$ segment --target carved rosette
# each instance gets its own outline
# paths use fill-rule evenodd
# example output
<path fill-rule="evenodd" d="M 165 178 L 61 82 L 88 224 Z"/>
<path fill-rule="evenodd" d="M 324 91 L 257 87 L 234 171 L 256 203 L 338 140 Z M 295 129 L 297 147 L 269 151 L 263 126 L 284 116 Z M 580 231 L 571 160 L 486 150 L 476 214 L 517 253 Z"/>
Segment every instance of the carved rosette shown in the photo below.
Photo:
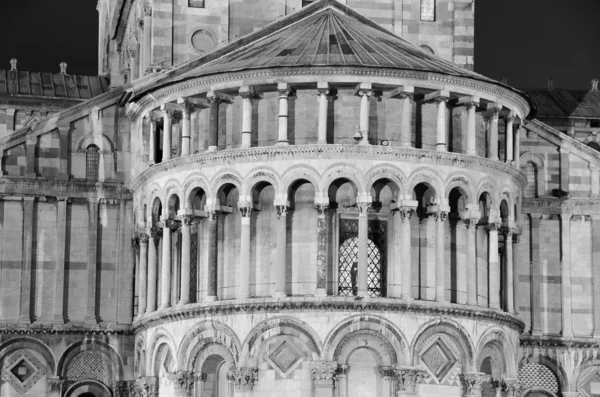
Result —
<path fill-rule="evenodd" d="M 406 393 L 417 393 L 417 386 L 425 379 L 426 375 L 426 371 L 420 368 L 412 367 L 405 367 L 399 366 L 394 369 L 395 374 L 397 377 L 398 392 L 399 391 Z"/>
<path fill-rule="evenodd" d="M 233 381 L 235 386 L 236 391 L 250 391 L 254 390 L 255 385 L 258 380 L 258 368 L 250 367 L 239 367 L 228 372 L 228 380 Z"/>
<path fill-rule="evenodd" d="M 489 375 L 479 372 L 468 372 L 461 375 L 461 380 L 463 387 L 463 394 L 466 396 L 481 396 L 482 388 L 482 383 L 489 379 Z"/>
<path fill-rule="evenodd" d="M 173 383 L 175 391 L 178 395 L 182 395 L 186 396 L 190 395 L 194 382 L 194 376 L 192 372 L 188 371 L 176 371 L 178 372 L 167 373 L 167 379 Z"/>
<path fill-rule="evenodd" d="M 320 387 L 333 387 L 336 377 L 338 369 L 338 365 L 337 362 L 332 362 L 318 361 L 313 363 L 311 369 L 315 386 Z"/>

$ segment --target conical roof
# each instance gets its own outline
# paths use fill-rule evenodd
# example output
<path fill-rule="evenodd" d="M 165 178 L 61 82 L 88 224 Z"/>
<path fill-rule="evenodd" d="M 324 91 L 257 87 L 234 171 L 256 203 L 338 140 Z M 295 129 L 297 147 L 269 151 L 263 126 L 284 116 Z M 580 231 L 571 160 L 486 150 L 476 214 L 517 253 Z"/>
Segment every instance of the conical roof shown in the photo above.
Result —
<path fill-rule="evenodd" d="M 199 69 L 189 73 L 198 76 L 233 71 L 263 68 L 325 66 L 347 66 L 389 68 L 422 71 L 489 80 L 484 77 L 427 52 L 397 36 L 334 0 L 322 0 L 285 19 L 286 24 L 280 24 L 279 28 L 205 64 Z"/>

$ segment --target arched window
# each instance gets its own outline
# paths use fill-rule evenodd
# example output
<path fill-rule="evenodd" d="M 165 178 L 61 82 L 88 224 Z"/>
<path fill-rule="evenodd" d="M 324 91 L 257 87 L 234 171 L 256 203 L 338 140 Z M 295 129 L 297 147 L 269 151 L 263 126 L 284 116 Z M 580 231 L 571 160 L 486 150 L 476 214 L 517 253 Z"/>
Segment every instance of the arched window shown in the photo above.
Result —
<path fill-rule="evenodd" d="M 91 144 L 86 150 L 86 180 L 91 181 L 97 181 L 99 172 L 99 150 L 98 146 Z"/>
<path fill-rule="evenodd" d="M 527 180 L 527 184 L 524 191 L 524 198 L 533 198 L 537 197 L 538 175 L 537 171 L 537 167 L 532 162 L 528 162 L 525 166 L 525 173 Z"/>
<path fill-rule="evenodd" d="M 421 21 L 426 22 L 435 22 L 435 9 L 436 3 L 435 5 L 435 0 L 421 0 Z"/>

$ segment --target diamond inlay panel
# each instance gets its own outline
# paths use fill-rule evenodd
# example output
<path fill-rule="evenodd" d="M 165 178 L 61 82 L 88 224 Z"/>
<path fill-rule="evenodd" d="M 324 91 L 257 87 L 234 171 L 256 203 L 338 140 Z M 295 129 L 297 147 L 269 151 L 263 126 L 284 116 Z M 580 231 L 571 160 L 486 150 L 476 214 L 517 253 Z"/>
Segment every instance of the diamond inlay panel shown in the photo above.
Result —
<path fill-rule="evenodd" d="M 421 359 L 433 375 L 440 381 L 446 376 L 457 360 L 456 358 L 450 350 L 441 339 L 439 339 L 421 354 Z"/>
<path fill-rule="evenodd" d="M 45 375 L 45 370 L 43 364 L 32 354 L 25 350 L 21 350 L 14 353 L 5 364 L 2 373 L 4 381 L 5 380 L 20 394 L 24 394 L 30 389 Z"/>
<path fill-rule="evenodd" d="M 269 354 L 267 355 L 266 360 L 269 364 L 279 372 L 282 377 L 287 377 L 302 360 L 302 355 L 293 344 L 284 341 Z"/>

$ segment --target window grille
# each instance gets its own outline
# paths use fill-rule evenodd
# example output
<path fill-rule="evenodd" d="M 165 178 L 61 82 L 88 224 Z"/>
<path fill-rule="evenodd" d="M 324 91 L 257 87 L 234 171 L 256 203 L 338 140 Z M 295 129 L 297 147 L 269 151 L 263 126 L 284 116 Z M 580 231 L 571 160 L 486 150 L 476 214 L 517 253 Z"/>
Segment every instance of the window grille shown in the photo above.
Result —
<path fill-rule="evenodd" d="M 421 0 L 421 21 L 426 22 L 434 22 L 435 20 L 435 0 Z"/>
<path fill-rule="evenodd" d="M 535 198 L 537 195 L 537 188 L 538 178 L 536 166 L 532 162 L 528 162 L 525 167 L 525 173 L 527 180 L 527 184 L 524 191 L 524 198 Z"/>
<path fill-rule="evenodd" d="M 99 148 L 95 145 L 89 145 L 86 151 L 86 180 L 91 181 L 98 181 L 99 157 Z"/>

